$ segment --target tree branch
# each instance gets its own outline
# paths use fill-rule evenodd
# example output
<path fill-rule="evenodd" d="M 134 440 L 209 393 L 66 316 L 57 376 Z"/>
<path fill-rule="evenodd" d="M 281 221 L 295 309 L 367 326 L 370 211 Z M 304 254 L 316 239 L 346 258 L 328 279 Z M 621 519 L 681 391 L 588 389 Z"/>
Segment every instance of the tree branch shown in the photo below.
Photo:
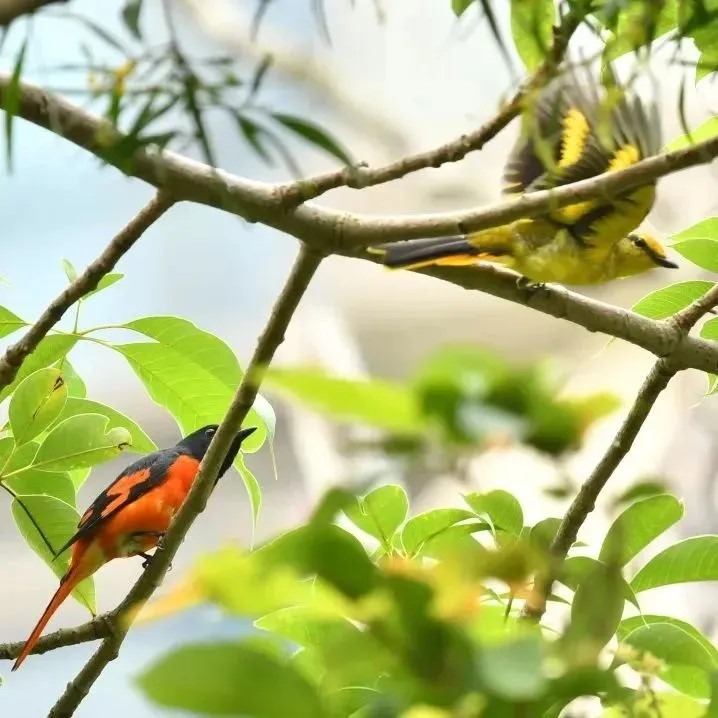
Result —
<path fill-rule="evenodd" d="M 112 270 L 119 260 L 154 222 L 167 211 L 174 201 L 167 193 L 159 192 L 112 240 L 99 257 L 90 264 L 82 274 L 60 293 L 20 340 L 7 348 L 0 360 L 0 391 L 12 383 L 24 359 L 33 352 L 40 342 L 59 321 L 67 310 L 77 301 L 95 289 L 102 278 Z"/>
<path fill-rule="evenodd" d="M 607 482 L 630 449 L 659 396 L 681 367 L 673 363 L 671 355 L 660 359 L 655 363 L 638 392 L 637 396 L 627 416 L 609 447 L 570 505 L 561 522 L 549 549 L 551 556 L 551 566 L 545 575 L 539 576 L 522 612 L 522 618 L 539 621 L 546 609 L 546 602 L 561 566 L 578 535 L 578 531 L 595 507 L 595 503 Z M 706 294 L 672 317 L 671 322 L 681 333 L 687 334 L 699 319 L 718 304 L 718 285 L 714 285 Z"/>
<path fill-rule="evenodd" d="M 381 216 L 337 211 L 309 203 L 294 207 L 285 206 L 286 185 L 269 184 L 242 178 L 168 151 L 138 150 L 130 160 L 123 157 L 121 171 L 170 192 L 176 198 L 215 207 L 290 234 L 322 253 L 354 252 L 358 257 L 360 248 L 376 244 L 418 238 L 461 234 L 504 224 L 520 218 L 536 216 L 549 210 L 593 198 L 613 195 L 686 168 L 711 162 L 718 154 L 718 136 L 689 147 L 645 159 L 627 168 L 554 189 L 531 193 L 489 207 L 459 212 L 401 216 Z M 109 123 L 56 96 L 28 83 L 21 83 L 18 116 L 52 131 L 115 166 L 121 161 L 108 151 L 121 136 Z M 5 104 L 9 75 L 0 73 L 0 106 Z"/>
<path fill-rule="evenodd" d="M 66 2 L 69 0 L 0 0 L 0 27 L 4 27 L 8 25 L 16 19 L 24 15 L 33 13 L 45 6 L 62 2 Z"/>
<path fill-rule="evenodd" d="M 70 718 L 109 662 L 115 658 L 135 616 L 161 583 L 190 526 L 203 510 L 212 491 L 220 465 L 224 459 L 238 430 L 256 398 L 259 387 L 261 370 L 270 363 L 301 300 L 318 268 L 324 256 L 303 245 L 288 279 L 274 307 L 236 394 L 211 443 L 201 465 L 199 474 L 186 500 L 170 526 L 161 549 L 157 550 L 150 565 L 143 573 L 122 602 L 108 617 L 109 633 L 48 714 L 48 718 Z"/>
<path fill-rule="evenodd" d="M 566 52 L 571 38 L 584 18 L 576 12 L 567 12 L 559 26 L 554 28 L 552 45 L 544 61 L 495 116 L 474 131 L 432 150 L 419 153 L 378 168 L 371 169 L 364 166 L 348 167 L 284 185 L 280 190 L 288 205 L 299 204 L 315 198 L 333 189 L 345 186 L 360 189 L 392 181 L 426 168 L 437 168 L 446 163 L 459 161 L 469 153 L 480 149 L 503 130 L 508 124 L 520 114 L 524 101 L 528 95 L 540 89 L 552 79 Z"/>
<path fill-rule="evenodd" d="M 104 614 L 94 618 L 90 621 L 72 628 L 61 629 L 41 637 L 32 650 L 32 654 L 41 654 L 55 649 L 105 638 L 111 633 L 111 625 L 108 621 L 109 614 Z M 0 660 L 14 659 L 20 654 L 25 642 L 21 641 L 10 643 L 0 644 Z"/>

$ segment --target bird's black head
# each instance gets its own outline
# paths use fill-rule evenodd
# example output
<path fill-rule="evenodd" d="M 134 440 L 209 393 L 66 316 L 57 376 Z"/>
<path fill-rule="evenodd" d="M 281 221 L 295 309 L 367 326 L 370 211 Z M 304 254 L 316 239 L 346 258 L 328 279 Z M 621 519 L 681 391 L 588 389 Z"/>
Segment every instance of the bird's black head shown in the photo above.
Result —
<path fill-rule="evenodd" d="M 211 424 L 203 427 L 190 434 L 181 440 L 177 446 L 179 450 L 192 456 L 201 462 L 218 428 L 218 424 Z M 243 441 L 255 431 L 257 427 L 249 427 L 240 430 L 233 441 L 229 451 L 222 465 L 218 474 L 218 480 L 229 469 L 237 455 Z"/>

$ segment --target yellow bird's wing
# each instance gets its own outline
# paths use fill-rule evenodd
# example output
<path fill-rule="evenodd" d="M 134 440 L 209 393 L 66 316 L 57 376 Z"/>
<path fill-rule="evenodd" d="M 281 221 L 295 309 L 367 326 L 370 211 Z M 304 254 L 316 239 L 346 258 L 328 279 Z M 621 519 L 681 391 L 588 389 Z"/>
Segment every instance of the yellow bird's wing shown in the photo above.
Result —
<path fill-rule="evenodd" d="M 647 105 L 628 89 L 621 89 L 614 80 L 602 98 L 598 93 L 598 85 L 587 74 L 586 81 L 582 85 L 574 74 L 563 75 L 542 91 L 528 107 L 522 118 L 522 132 L 507 162 L 504 173 L 504 194 L 513 195 L 553 188 L 624 168 L 659 151 L 661 144 L 660 124 L 655 103 Z M 610 245 L 633 230 L 644 218 L 653 204 L 655 193 L 655 182 L 603 201 L 597 200 L 583 202 L 550 212 L 548 217 L 560 226 L 567 227 L 579 243 Z"/>

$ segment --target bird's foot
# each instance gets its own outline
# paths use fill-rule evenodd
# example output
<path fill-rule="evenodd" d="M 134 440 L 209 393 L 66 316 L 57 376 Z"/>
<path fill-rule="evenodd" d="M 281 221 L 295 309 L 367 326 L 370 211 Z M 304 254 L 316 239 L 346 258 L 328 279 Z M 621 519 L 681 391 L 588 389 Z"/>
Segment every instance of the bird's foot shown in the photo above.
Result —
<path fill-rule="evenodd" d="M 523 276 L 519 276 L 516 281 L 516 285 L 518 289 L 530 295 L 532 295 L 536 292 L 542 289 L 546 286 L 544 282 L 533 282 L 530 278 Z"/>

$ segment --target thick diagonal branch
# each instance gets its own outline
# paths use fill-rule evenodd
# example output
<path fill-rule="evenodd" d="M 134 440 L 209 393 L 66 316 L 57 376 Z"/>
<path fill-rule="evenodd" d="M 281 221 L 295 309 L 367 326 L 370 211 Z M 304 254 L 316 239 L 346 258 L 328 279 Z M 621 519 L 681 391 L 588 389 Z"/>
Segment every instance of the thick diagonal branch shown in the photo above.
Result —
<path fill-rule="evenodd" d="M 578 532 L 588 516 L 593 511 L 596 501 L 606 484 L 629 451 L 659 396 L 681 367 L 673 362 L 670 354 L 655 363 L 642 385 L 630 410 L 619 430 L 603 456 L 581 488 L 564 515 L 550 547 L 551 567 L 545 574 L 537 577 L 535 586 L 523 610 L 523 617 L 533 620 L 540 620 L 546 610 L 546 602 L 561 565 L 578 536 Z M 678 333 L 686 335 L 705 314 L 718 304 L 718 285 L 714 285 L 706 294 L 672 317 L 670 323 Z"/>
<path fill-rule="evenodd" d="M 136 614 L 159 586 L 192 523 L 204 509 L 212 491 L 219 468 L 226 455 L 237 432 L 257 396 L 261 370 L 271 362 L 276 350 L 283 341 L 285 332 L 322 259 L 322 255 L 307 247 L 303 246 L 259 340 L 246 372 L 232 402 L 215 435 L 200 468 L 199 474 L 187 498 L 165 537 L 162 550 L 157 552 L 151 563 L 116 610 L 108 617 L 111 627 L 111 631 L 52 708 L 47 718 L 70 718 L 109 662 L 115 658 Z"/>
<path fill-rule="evenodd" d="M 129 250 L 148 228 L 166 212 L 174 201 L 167 192 L 159 192 L 112 240 L 98 257 L 64 290 L 58 295 L 19 341 L 8 347 L 0 359 L 0 391 L 13 382 L 22 363 L 36 348 L 40 342 L 59 321 L 67 310 L 76 302 L 95 289 L 102 278 L 112 270 L 123 255 Z"/>

